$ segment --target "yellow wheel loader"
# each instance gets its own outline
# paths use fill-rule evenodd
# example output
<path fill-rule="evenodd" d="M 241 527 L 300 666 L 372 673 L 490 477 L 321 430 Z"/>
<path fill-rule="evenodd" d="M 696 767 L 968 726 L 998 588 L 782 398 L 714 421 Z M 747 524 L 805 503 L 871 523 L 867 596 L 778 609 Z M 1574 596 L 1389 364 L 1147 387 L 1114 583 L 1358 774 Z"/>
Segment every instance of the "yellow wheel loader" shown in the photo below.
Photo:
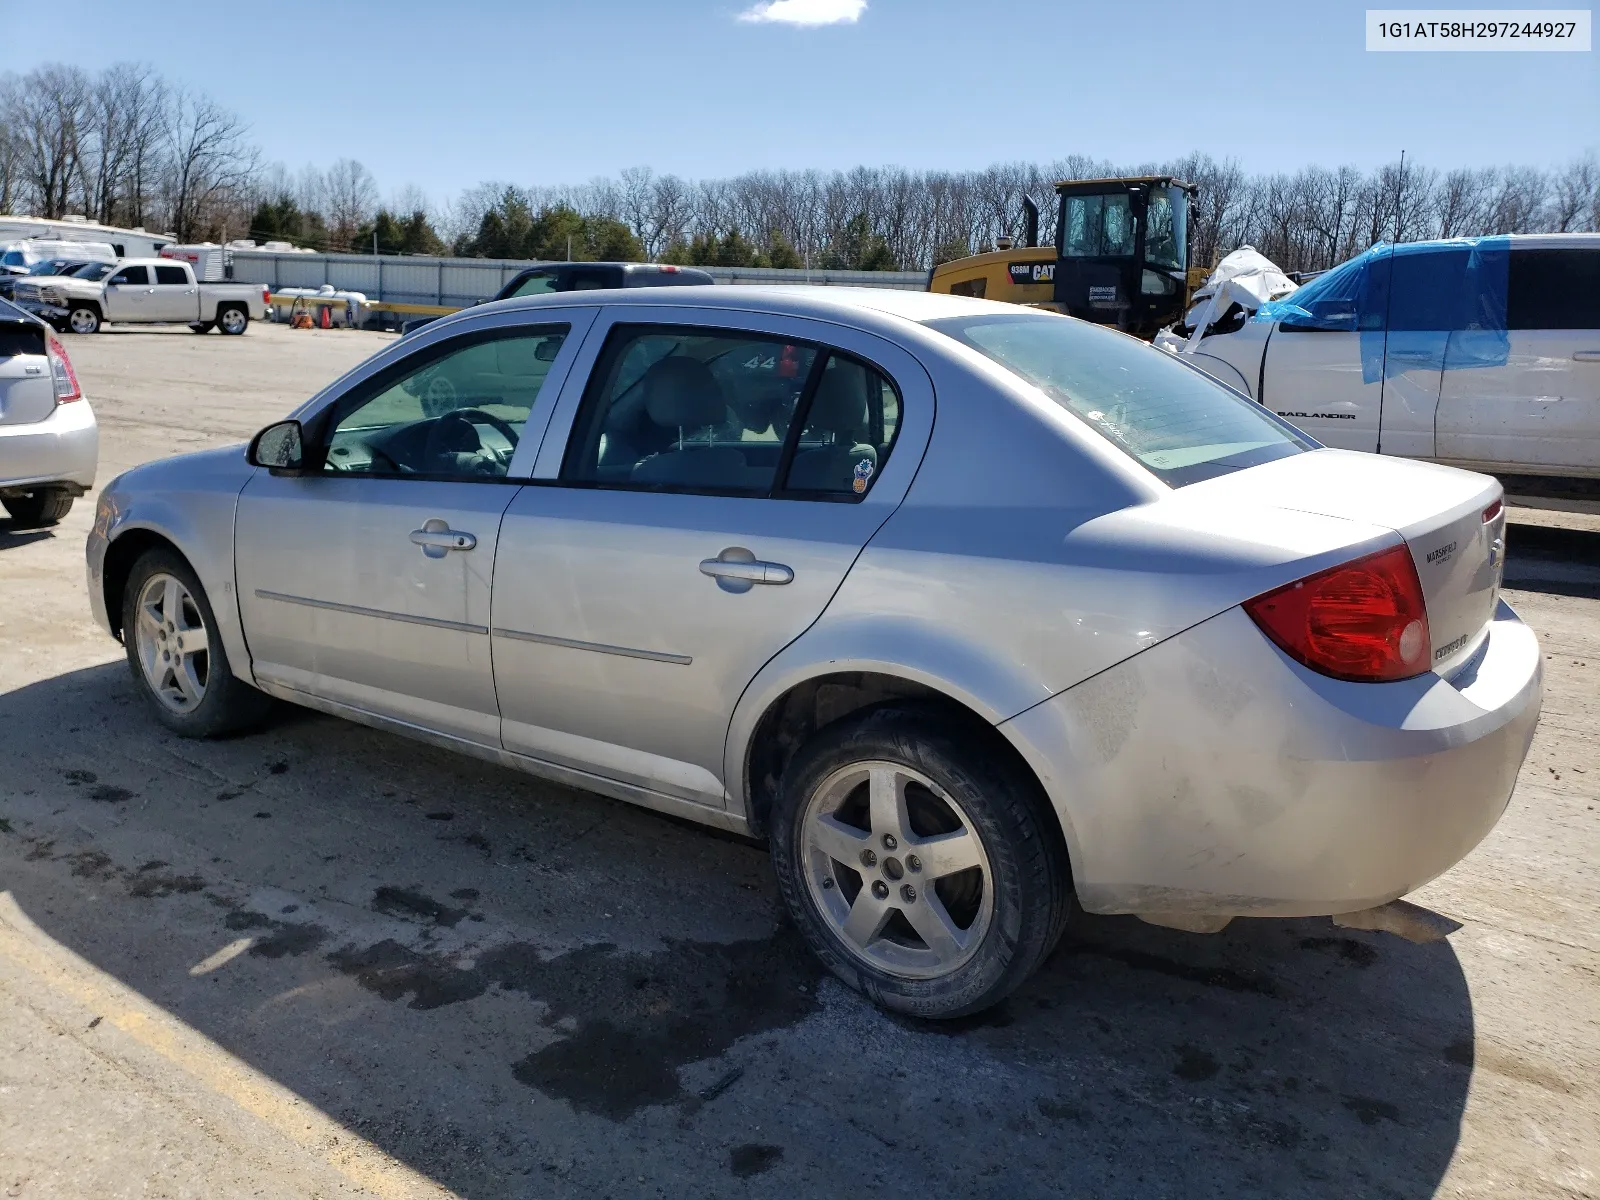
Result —
<path fill-rule="evenodd" d="M 1058 200 L 1057 242 L 1052 246 L 1038 246 L 1038 207 L 1025 197 L 1026 244 L 1018 248 L 1002 237 L 996 250 L 943 263 L 930 272 L 929 291 L 979 297 L 1045 308 L 1117 328 L 1147 339 L 1185 313 L 1191 293 L 1207 277 L 1205 269 L 1190 269 L 1189 229 L 1197 186 L 1167 175 L 1064 181 L 1054 185 Z"/>

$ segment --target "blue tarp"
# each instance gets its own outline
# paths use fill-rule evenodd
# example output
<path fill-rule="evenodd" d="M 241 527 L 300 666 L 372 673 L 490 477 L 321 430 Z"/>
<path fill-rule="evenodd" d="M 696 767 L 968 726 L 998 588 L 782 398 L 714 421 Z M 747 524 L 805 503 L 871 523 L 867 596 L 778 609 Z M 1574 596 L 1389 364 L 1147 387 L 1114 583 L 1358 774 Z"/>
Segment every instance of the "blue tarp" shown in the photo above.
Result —
<path fill-rule="evenodd" d="M 1307 283 L 1283 299 L 1265 303 L 1252 319 L 1285 323 L 1291 327 L 1328 332 L 1359 332 L 1364 383 L 1415 369 L 1451 370 L 1504 365 L 1510 352 L 1505 317 L 1509 270 L 1509 238 L 1501 236 L 1377 246 Z"/>

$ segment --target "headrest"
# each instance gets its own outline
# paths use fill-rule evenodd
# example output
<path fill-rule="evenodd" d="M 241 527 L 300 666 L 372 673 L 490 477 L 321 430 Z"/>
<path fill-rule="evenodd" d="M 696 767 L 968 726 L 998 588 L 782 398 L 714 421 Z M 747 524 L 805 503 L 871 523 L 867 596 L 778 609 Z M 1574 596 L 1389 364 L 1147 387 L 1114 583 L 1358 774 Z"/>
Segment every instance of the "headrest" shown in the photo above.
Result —
<path fill-rule="evenodd" d="M 652 423 L 668 429 L 695 429 L 721 424 L 727 420 L 727 408 L 722 389 L 707 365 L 689 357 L 673 356 L 657 362 L 647 372 L 643 386 L 646 410 Z"/>
<path fill-rule="evenodd" d="M 825 369 L 807 417 L 808 428 L 849 436 L 864 428 L 867 422 L 864 369 L 858 365 L 841 361 Z"/>

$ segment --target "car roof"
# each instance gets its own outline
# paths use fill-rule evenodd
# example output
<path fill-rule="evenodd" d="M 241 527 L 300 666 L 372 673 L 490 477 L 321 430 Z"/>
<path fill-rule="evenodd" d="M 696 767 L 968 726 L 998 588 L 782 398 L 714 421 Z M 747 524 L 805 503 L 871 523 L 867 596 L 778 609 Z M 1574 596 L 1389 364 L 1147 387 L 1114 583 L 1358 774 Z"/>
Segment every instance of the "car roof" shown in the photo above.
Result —
<path fill-rule="evenodd" d="M 801 284 L 752 286 L 728 285 L 692 285 L 659 289 L 609 289 L 570 293 L 549 293 L 511 299 L 471 310 L 476 313 L 599 304 L 653 308 L 676 307 L 762 313 L 847 322 L 887 330 L 902 322 L 921 323 L 947 317 L 987 315 L 1020 315 L 1029 311 L 1011 304 L 945 294 L 900 289 Z"/>

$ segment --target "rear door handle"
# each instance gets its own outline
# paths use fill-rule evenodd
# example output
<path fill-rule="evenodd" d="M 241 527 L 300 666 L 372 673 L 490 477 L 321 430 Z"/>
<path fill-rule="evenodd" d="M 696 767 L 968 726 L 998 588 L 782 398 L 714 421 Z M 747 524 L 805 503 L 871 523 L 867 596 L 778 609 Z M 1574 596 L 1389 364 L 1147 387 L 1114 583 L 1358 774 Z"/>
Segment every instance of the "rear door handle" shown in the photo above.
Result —
<path fill-rule="evenodd" d="M 1580 350 L 1574 352 L 1573 359 L 1582 362 L 1600 362 L 1600 350 Z"/>
<path fill-rule="evenodd" d="M 755 585 L 782 585 L 790 583 L 794 577 L 793 569 L 783 564 L 758 560 L 750 551 L 741 547 L 728 547 L 718 557 L 700 561 L 699 569 L 702 573 L 717 580 L 719 586 L 728 591 L 743 592 Z"/>
<path fill-rule="evenodd" d="M 409 538 L 412 543 L 422 548 L 424 555 L 431 558 L 441 558 L 453 551 L 470 551 L 476 546 L 477 540 L 474 534 L 451 529 L 446 521 L 435 518 L 425 522 L 422 528 L 411 531 Z"/>

